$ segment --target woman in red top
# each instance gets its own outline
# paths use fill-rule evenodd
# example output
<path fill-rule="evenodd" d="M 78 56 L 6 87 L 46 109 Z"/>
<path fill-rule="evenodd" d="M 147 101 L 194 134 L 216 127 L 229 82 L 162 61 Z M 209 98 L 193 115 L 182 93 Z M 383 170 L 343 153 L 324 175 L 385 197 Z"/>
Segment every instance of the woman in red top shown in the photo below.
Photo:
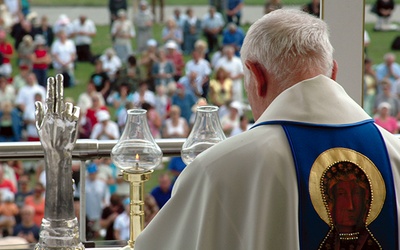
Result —
<path fill-rule="evenodd" d="M 93 126 L 97 123 L 97 119 L 96 115 L 97 111 L 104 110 L 108 110 L 106 106 L 102 104 L 98 96 L 97 95 L 93 95 L 92 98 L 92 105 L 89 109 L 88 107 L 86 114 L 85 119 L 82 120 L 82 122 L 81 126 L 85 126 L 86 130 L 89 132 L 89 136 Z M 87 138 L 85 137 L 79 137 L 82 138 Z"/>
<path fill-rule="evenodd" d="M 33 64 L 32 69 L 33 72 L 36 76 L 38 83 L 43 86 L 46 87 L 48 67 L 51 61 L 51 58 L 46 46 L 46 42 L 45 38 L 41 35 L 36 35 L 34 41 L 35 45 L 35 49 L 32 55 L 31 54 L 31 59 Z"/>
<path fill-rule="evenodd" d="M 38 182 L 37 182 L 34 189 L 34 194 L 30 195 L 25 198 L 25 205 L 27 205 L 31 206 L 35 209 L 34 220 L 35 224 L 40 227 L 41 225 L 42 219 L 44 218 L 45 208 L 45 199 L 43 194 L 44 194 L 45 189 L 42 183 Z"/>
<path fill-rule="evenodd" d="M 12 68 L 10 61 L 11 57 L 12 59 L 13 52 L 13 48 L 11 44 L 6 41 L 6 33 L 4 30 L 0 30 L 0 53 L 2 56 L 0 59 L 2 59 L 2 63 L 0 66 L 0 73 L 8 78 L 11 77 L 12 69 Z"/>

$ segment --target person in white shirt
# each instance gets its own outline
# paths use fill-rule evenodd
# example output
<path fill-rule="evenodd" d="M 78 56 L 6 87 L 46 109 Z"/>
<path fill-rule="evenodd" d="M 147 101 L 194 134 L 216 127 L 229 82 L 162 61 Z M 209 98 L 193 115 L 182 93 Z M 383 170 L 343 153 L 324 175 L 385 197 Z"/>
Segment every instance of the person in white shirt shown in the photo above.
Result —
<path fill-rule="evenodd" d="M 183 30 L 184 24 L 187 18 L 187 16 L 184 12 L 183 14 L 180 8 L 176 8 L 173 10 L 173 14 L 172 17 L 175 21 L 178 27 L 182 30 Z"/>
<path fill-rule="evenodd" d="M 3 2 L 7 8 L 8 12 L 10 15 L 12 20 L 12 24 L 14 24 L 18 22 L 19 20 L 18 16 L 20 12 L 21 8 L 20 4 L 20 0 L 4 0 Z"/>
<path fill-rule="evenodd" d="M 118 11 L 118 19 L 113 22 L 111 30 L 111 34 L 113 38 L 113 48 L 115 49 L 116 53 L 122 62 L 125 63 L 127 62 L 127 58 L 133 53 L 131 41 L 136 35 L 135 30 L 133 24 L 127 17 L 126 11 L 122 9 Z"/>
<path fill-rule="evenodd" d="M 235 56 L 235 47 L 227 45 L 223 48 L 223 52 L 224 56 L 217 61 L 215 68 L 223 67 L 227 71 L 229 72 L 229 77 L 233 82 L 233 93 L 232 100 L 237 101 L 243 103 L 243 81 L 244 73 L 243 66 L 242 62 L 239 57 Z"/>
<path fill-rule="evenodd" d="M 86 15 L 81 14 L 78 19 L 74 20 L 72 24 L 73 34 L 75 44 L 77 53 L 77 61 L 92 61 L 92 54 L 91 49 L 92 39 L 96 34 L 97 30 L 95 24 L 92 20 L 88 19 Z"/>
<path fill-rule="evenodd" d="M 192 53 L 192 59 L 187 62 L 185 66 L 185 71 L 188 78 L 191 74 L 195 73 L 196 77 L 196 83 L 197 91 L 202 97 L 207 98 L 208 91 L 209 85 L 209 81 L 210 75 L 212 72 L 209 62 L 203 58 L 200 52 L 196 50 L 195 49 Z"/>
<path fill-rule="evenodd" d="M 54 34 L 57 35 L 58 35 L 59 32 L 63 30 L 68 38 L 70 38 L 71 37 L 73 33 L 73 29 L 71 21 L 69 17 L 65 14 L 60 14 L 58 18 L 54 24 L 52 29 Z"/>
<path fill-rule="evenodd" d="M 238 126 L 234 128 L 233 129 L 229 136 L 231 137 L 242 133 L 248 130 L 251 126 L 249 126 L 249 121 L 247 117 L 247 116 L 242 114 L 240 117 L 240 122 L 239 126 Z"/>
<path fill-rule="evenodd" d="M 53 57 L 53 66 L 57 74 L 64 74 L 64 81 L 65 87 L 74 86 L 74 62 L 76 58 L 76 49 L 75 44 L 72 40 L 67 38 L 67 34 L 64 30 L 60 30 L 57 35 L 58 39 L 52 44 L 51 49 L 51 53 Z"/>
<path fill-rule="evenodd" d="M 127 198 L 123 201 L 123 203 L 125 210 L 125 211 L 117 216 L 114 222 L 114 227 L 113 225 L 114 231 L 114 236 L 116 240 L 126 241 L 129 240 L 130 234 L 129 236 L 130 228 L 130 219 L 129 215 L 130 211 L 130 200 L 131 199 Z"/>
<path fill-rule="evenodd" d="M 119 138 L 120 136 L 119 130 L 118 126 L 114 121 L 110 120 L 110 115 L 108 111 L 104 110 L 99 110 L 101 111 L 97 111 L 96 116 L 98 122 L 95 124 L 92 130 L 90 137 L 91 139 L 104 140 L 115 140 Z"/>
<path fill-rule="evenodd" d="M 229 137 L 232 132 L 235 128 L 239 127 L 240 123 L 240 118 L 243 112 L 241 103 L 237 101 L 234 101 L 230 103 L 229 107 L 229 111 L 226 115 L 222 116 L 220 120 L 222 128 L 227 138 L 228 137 Z"/>
<path fill-rule="evenodd" d="M 22 117 L 23 121 L 25 125 L 25 134 L 27 141 L 39 141 L 39 135 L 36 126 L 36 124 L 35 109 L 31 109 L 35 107 L 32 107 L 30 104 L 24 111 Z M 35 94 L 34 92 L 34 103 L 39 102 L 43 103 L 45 101 L 44 100 L 40 92 L 36 92 Z"/>
<path fill-rule="evenodd" d="M 8 84 L 6 76 L 0 75 L 0 106 L 3 102 L 7 101 L 12 102 L 10 103 L 14 104 L 16 96 L 16 92 L 15 89 L 12 84 Z"/>
<path fill-rule="evenodd" d="M 153 33 L 154 17 L 150 10 L 148 8 L 148 4 L 146 0 L 141 0 L 139 3 L 139 11 L 136 15 L 135 22 L 137 30 L 137 50 L 140 54 L 141 53 L 145 51 L 147 47 L 147 41 L 153 38 Z"/>
<path fill-rule="evenodd" d="M 224 19 L 221 13 L 217 12 L 215 7 L 211 6 L 208 13 L 206 13 L 203 17 L 202 24 L 202 28 L 207 41 L 209 52 L 210 53 L 219 50 L 219 42 L 218 40 L 221 35 L 221 31 L 223 30 L 225 23 Z"/>
<path fill-rule="evenodd" d="M 77 106 L 80 107 L 81 113 L 83 116 L 86 115 L 86 111 L 93 106 L 93 101 L 92 103 L 93 96 L 96 96 L 99 100 L 101 106 L 105 105 L 105 101 L 102 94 L 96 90 L 95 84 L 92 81 L 88 81 L 86 91 L 80 94 L 77 101 Z"/>
<path fill-rule="evenodd" d="M 39 93 L 41 95 L 41 99 L 45 101 L 46 93 L 46 89 L 42 86 L 37 83 L 36 77 L 34 73 L 33 72 L 29 72 L 27 76 L 26 81 L 27 85 L 21 87 L 18 93 L 16 98 L 15 103 L 19 110 L 21 110 L 23 113 L 28 112 L 35 113 L 35 94 Z"/>
<path fill-rule="evenodd" d="M 148 103 L 152 105 L 153 106 L 155 106 L 155 93 L 148 89 L 148 83 L 145 81 L 143 81 L 139 83 L 139 87 L 137 91 L 134 92 L 133 97 L 133 104 L 134 104 L 136 108 L 141 107 L 143 103 Z"/>
<path fill-rule="evenodd" d="M 117 56 L 115 50 L 112 48 L 108 48 L 103 55 L 101 55 L 99 59 L 102 63 L 102 67 L 103 69 L 107 74 L 111 81 L 113 81 L 115 79 L 115 75 L 118 70 L 122 67 L 122 63 L 121 59 Z"/>
<path fill-rule="evenodd" d="M 98 237 L 98 233 L 100 229 L 100 222 L 102 211 L 105 207 L 109 205 L 110 197 L 110 193 L 108 185 L 102 180 L 98 176 L 98 167 L 95 163 L 91 162 L 87 167 L 86 188 L 86 211 L 89 227 L 94 233 L 94 237 Z"/>

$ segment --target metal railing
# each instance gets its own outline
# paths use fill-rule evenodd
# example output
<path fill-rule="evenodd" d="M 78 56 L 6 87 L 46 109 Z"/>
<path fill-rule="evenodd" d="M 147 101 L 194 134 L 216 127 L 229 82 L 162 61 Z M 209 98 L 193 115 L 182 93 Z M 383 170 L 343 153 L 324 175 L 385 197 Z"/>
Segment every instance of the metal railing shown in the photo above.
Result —
<path fill-rule="evenodd" d="M 40 142 L 6 142 L 4 143 L 0 143 L 0 160 L 26 160 L 43 159 L 43 149 Z M 82 139 L 78 139 L 74 148 L 72 155 L 73 159 L 78 160 L 85 160 L 103 157 L 109 157 L 113 147 L 117 142 L 117 140 L 104 140 Z M 156 139 L 156 142 L 163 152 L 163 156 L 170 156 L 179 155 L 180 151 L 185 139 Z"/>
<path fill-rule="evenodd" d="M 86 201 L 85 182 L 86 178 L 85 173 L 85 161 L 96 158 L 109 157 L 112 149 L 117 142 L 117 140 L 104 140 L 82 139 L 78 139 L 72 153 L 72 159 L 81 161 L 80 181 L 79 185 L 80 189 L 80 218 L 86 218 Z M 40 142 L 9 142 L 5 143 L 0 143 L 0 161 L 11 160 L 39 160 L 44 158 L 44 152 Z M 163 156 L 175 156 L 180 155 L 181 148 L 186 139 L 156 139 L 156 142 L 163 152 Z M 85 219 L 80 219 L 80 237 L 82 242 L 86 242 L 86 223 Z"/>

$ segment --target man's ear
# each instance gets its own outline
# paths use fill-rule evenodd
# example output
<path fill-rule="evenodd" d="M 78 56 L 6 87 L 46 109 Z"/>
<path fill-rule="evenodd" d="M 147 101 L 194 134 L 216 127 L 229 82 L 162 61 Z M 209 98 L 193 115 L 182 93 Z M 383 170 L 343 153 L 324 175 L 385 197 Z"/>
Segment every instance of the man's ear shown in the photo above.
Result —
<path fill-rule="evenodd" d="M 267 92 L 267 88 L 268 82 L 267 77 L 267 73 L 265 69 L 262 65 L 257 62 L 253 62 L 248 60 L 245 63 L 246 67 L 247 67 L 254 77 L 255 81 L 255 85 L 257 92 L 258 95 L 262 97 L 266 96 Z"/>
<path fill-rule="evenodd" d="M 338 65 L 336 60 L 333 60 L 333 64 L 331 78 L 332 80 L 336 81 L 337 73 L 338 69 Z"/>

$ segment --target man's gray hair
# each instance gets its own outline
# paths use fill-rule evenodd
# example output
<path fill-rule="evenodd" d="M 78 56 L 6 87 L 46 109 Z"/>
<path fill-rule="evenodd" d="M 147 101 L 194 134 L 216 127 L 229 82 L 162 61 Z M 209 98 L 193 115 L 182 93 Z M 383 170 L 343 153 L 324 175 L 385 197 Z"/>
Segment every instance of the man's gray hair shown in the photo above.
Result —
<path fill-rule="evenodd" d="M 247 60 L 259 63 L 265 67 L 275 78 L 279 82 L 283 84 L 291 80 L 297 79 L 302 76 L 306 76 L 323 74 L 329 77 L 331 76 L 333 64 L 333 48 L 329 40 L 329 34 L 328 27 L 325 22 L 320 19 L 299 10 L 294 10 L 280 9 L 272 12 L 264 16 L 253 24 L 248 31 L 241 50 L 241 56 L 244 65 Z"/>

